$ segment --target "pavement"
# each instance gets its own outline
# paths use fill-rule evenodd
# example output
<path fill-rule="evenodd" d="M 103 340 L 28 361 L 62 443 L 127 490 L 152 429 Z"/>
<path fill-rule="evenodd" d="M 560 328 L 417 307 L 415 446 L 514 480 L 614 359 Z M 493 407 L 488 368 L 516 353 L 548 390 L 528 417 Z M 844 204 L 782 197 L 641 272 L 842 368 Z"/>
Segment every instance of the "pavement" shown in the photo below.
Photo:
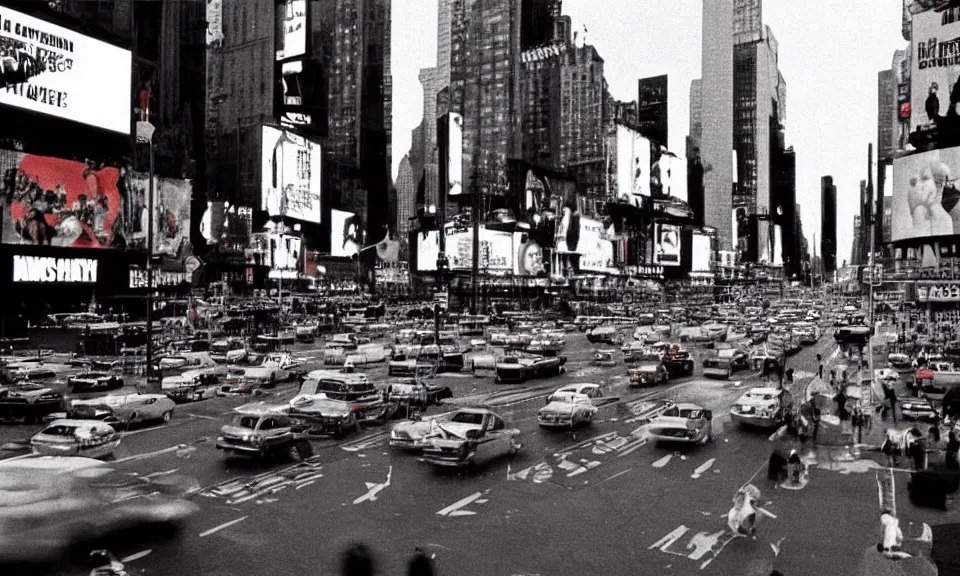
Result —
<path fill-rule="evenodd" d="M 518 576 L 604 574 L 768 574 L 775 567 L 785 574 L 853 574 L 865 549 L 878 541 L 877 462 L 862 458 L 856 447 L 814 447 L 802 485 L 776 488 L 766 482 L 766 467 L 772 446 L 767 432 L 736 428 L 730 423 L 729 408 L 739 395 L 762 380 L 757 374 L 738 373 L 730 382 L 694 377 L 671 381 L 668 385 L 636 391 L 627 388 L 624 366 L 604 370 L 588 366 L 594 349 L 580 334 L 572 334 L 564 353 L 570 358 L 566 375 L 521 386 L 499 386 L 465 373 L 441 378 L 457 397 L 478 396 L 521 432 L 522 451 L 518 456 L 464 474 L 435 470 L 411 455 L 392 452 L 387 447 L 388 426 L 371 428 L 343 440 L 324 439 L 314 442 L 315 457 L 297 465 L 226 458 L 214 448 L 216 434 L 240 399 L 214 399 L 180 406 L 170 424 L 128 432 L 117 455 L 117 465 L 143 475 L 191 478 L 202 512 L 187 523 L 178 539 L 119 542 L 113 553 L 125 558 L 131 574 L 234 576 L 285 573 L 337 574 L 339 555 L 351 543 L 364 542 L 376 553 L 380 575 L 402 574 L 415 546 L 434 556 L 438 574 Z M 574 433 L 539 430 L 534 419 L 546 393 L 571 382 L 596 382 L 617 401 L 604 406 L 593 424 Z M 643 428 L 665 398 L 697 403 L 714 412 L 714 440 L 705 446 L 689 447 L 650 443 Z M 748 482 L 762 489 L 757 539 L 731 535 L 724 520 L 737 490 Z M 956 515 L 912 508 L 905 493 L 906 473 L 894 472 L 899 517 L 907 538 L 919 535 L 923 524 L 947 524 Z M 835 345 L 828 336 L 789 359 L 800 380 L 816 370 L 815 354 L 830 355 Z M 291 386 L 278 391 L 278 399 L 294 394 Z M 62 574 L 81 574 L 78 568 L 66 568 Z"/>

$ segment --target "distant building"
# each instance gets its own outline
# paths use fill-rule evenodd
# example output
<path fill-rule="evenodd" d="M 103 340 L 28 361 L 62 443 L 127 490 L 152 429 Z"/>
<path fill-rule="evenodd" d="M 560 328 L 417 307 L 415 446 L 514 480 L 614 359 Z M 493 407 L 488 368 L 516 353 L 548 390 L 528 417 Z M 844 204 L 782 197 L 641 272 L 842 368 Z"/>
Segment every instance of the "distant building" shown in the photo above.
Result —
<path fill-rule="evenodd" d="M 400 162 L 395 183 L 397 200 L 396 217 L 396 232 L 400 238 L 406 238 L 411 226 L 410 218 L 415 215 L 416 201 L 416 184 L 408 155 L 404 155 Z"/>
<path fill-rule="evenodd" d="M 823 264 L 823 274 L 829 278 L 837 268 L 836 252 L 837 248 L 836 208 L 837 192 L 832 176 L 823 176 L 821 180 L 821 242 L 820 251 Z"/>

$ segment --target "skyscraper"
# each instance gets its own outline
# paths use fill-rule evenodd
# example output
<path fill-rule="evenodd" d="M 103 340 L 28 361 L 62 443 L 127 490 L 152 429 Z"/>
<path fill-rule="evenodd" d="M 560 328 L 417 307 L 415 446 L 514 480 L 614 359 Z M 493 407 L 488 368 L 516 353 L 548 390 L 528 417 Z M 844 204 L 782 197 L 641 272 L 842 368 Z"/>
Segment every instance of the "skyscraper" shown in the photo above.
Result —
<path fill-rule="evenodd" d="M 733 234 L 731 213 L 732 207 L 733 157 L 732 151 L 734 114 L 734 60 L 732 36 L 733 32 L 734 0 L 703 1 L 702 36 L 702 66 L 701 91 L 702 134 L 700 148 L 704 172 L 704 183 L 705 205 L 704 224 L 717 230 L 718 250 L 731 251 Z"/>
<path fill-rule="evenodd" d="M 405 155 L 400 162 L 395 183 L 397 198 L 397 227 L 396 231 L 399 238 L 406 239 L 411 226 L 410 218 L 414 216 L 414 212 L 416 189 L 416 184 L 408 155 Z"/>
<path fill-rule="evenodd" d="M 689 134 L 687 138 L 686 155 L 689 160 L 700 156 L 700 145 L 702 137 L 703 123 L 702 114 L 703 110 L 702 105 L 702 79 L 693 79 L 691 83 L 689 97 Z"/>
<path fill-rule="evenodd" d="M 821 182 L 821 256 L 823 264 L 823 274 L 829 278 L 835 270 L 837 265 L 836 256 L 837 243 L 836 214 L 836 206 L 837 192 L 832 176 L 823 176 Z"/>

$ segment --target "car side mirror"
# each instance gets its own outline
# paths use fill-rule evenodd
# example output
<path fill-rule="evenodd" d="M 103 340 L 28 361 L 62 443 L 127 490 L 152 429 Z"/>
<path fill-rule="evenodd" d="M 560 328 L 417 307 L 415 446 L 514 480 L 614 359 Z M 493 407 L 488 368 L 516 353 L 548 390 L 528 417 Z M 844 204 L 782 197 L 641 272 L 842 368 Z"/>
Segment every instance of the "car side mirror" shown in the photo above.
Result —
<path fill-rule="evenodd" d="M 472 440 L 479 439 L 482 435 L 482 430 L 468 430 L 466 433 L 466 438 L 470 440 Z"/>

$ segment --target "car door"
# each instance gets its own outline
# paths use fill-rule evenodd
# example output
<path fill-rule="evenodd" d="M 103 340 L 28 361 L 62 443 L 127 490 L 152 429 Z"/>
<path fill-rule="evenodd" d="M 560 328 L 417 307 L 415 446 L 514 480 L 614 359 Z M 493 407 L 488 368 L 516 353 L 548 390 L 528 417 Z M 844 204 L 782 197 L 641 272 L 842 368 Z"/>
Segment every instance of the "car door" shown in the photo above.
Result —
<path fill-rule="evenodd" d="M 482 422 L 482 426 L 473 442 L 475 442 L 475 454 L 474 461 L 478 463 L 486 462 L 490 460 L 495 456 L 497 449 L 495 444 L 497 437 L 493 430 L 494 426 L 493 418 L 493 414 L 484 414 Z"/>
<path fill-rule="evenodd" d="M 137 414 L 139 421 L 145 421 L 158 419 L 162 416 L 159 410 L 158 398 L 150 398 L 140 399 Z"/>

